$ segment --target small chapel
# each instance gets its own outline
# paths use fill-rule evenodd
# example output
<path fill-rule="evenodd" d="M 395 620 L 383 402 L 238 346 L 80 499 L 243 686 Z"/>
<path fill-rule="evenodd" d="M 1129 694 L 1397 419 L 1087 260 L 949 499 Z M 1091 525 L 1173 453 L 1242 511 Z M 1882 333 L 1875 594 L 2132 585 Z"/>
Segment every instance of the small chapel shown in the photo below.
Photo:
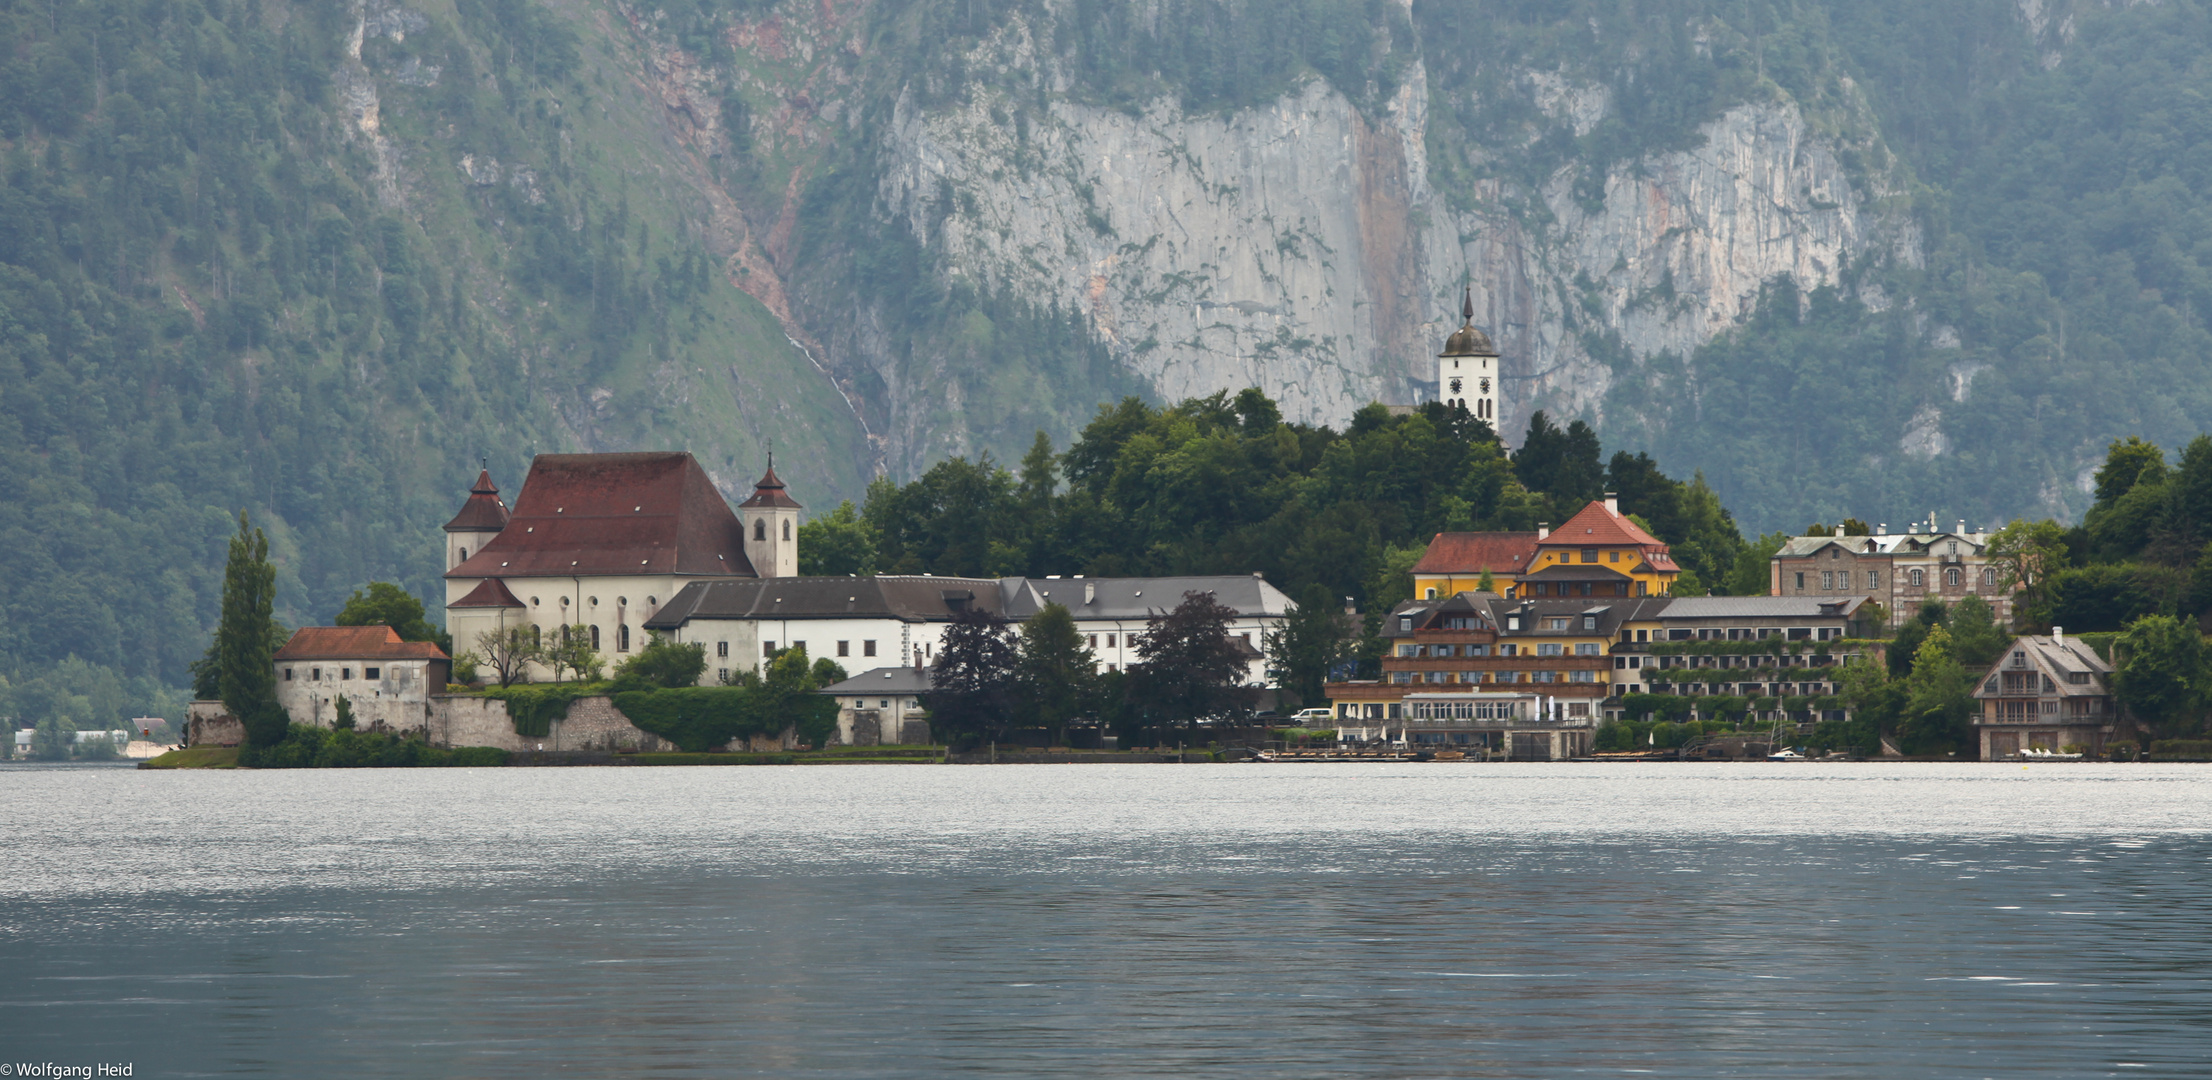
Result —
<path fill-rule="evenodd" d="M 750 496 L 733 510 L 693 455 L 683 452 L 537 455 L 511 508 L 486 470 L 481 472 L 459 512 L 446 525 L 446 625 L 459 651 L 511 626 L 527 626 L 540 640 L 567 627 L 583 627 L 592 648 L 617 662 L 646 643 L 644 624 L 689 582 L 712 579 L 792 577 L 797 573 L 797 532 L 802 505 L 790 497 L 771 462 Z"/>

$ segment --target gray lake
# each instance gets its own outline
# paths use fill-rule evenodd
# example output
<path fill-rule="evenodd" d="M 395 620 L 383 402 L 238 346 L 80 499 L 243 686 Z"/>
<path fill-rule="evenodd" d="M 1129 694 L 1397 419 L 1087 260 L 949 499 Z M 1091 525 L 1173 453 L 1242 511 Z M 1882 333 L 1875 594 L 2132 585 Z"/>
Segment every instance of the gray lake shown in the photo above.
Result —
<path fill-rule="evenodd" d="M 2212 1076 L 2212 767 L 2134 765 L 1490 764 L 929 767 L 925 766 L 158 772 L 108 767 L 0 767 L 0 1064 L 130 1065 L 133 1077 L 887 1076 L 1830 1077 Z"/>

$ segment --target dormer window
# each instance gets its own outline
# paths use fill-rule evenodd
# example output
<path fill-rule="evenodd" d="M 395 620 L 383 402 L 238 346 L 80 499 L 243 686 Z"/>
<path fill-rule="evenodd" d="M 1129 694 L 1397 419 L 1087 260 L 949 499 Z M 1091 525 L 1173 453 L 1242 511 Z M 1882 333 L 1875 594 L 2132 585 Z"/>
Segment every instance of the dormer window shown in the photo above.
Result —
<path fill-rule="evenodd" d="M 1410 632 L 1413 628 L 1413 620 L 1410 616 L 1400 617 L 1400 632 Z"/>

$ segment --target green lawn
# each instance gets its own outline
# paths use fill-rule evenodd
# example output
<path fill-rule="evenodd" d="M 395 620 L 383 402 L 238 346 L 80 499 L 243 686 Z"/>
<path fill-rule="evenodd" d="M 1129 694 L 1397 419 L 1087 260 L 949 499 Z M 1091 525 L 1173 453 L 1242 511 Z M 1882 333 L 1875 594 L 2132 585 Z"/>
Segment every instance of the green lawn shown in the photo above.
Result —
<path fill-rule="evenodd" d="M 232 769 L 238 767 L 239 748 L 194 747 L 180 750 L 173 750 L 158 757 L 142 761 L 138 767 L 142 769 Z"/>

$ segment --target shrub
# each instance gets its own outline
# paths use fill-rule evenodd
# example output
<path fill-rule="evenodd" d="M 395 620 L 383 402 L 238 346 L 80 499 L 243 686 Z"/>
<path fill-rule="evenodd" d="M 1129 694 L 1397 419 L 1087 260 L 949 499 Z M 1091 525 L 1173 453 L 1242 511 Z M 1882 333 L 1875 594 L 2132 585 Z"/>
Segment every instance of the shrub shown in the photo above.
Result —
<path fill-rule="evenodd" d="M 2212 739 L 2169 739 L 2153 741 L 2150 745 L 2148 757 L 2153 760 L 2212 760 Z"/>
<path fill-rule="evenodd" d="M 241 749 L 238 765 L 251 768 L 490 767 L 506 765 L 508 752 L 489 747 L 438 748 L 419 740 L 348 729 L 324 729 L 317 726 L 293 724 L 283 739 L 266 747 L 246 746 Z"/>

